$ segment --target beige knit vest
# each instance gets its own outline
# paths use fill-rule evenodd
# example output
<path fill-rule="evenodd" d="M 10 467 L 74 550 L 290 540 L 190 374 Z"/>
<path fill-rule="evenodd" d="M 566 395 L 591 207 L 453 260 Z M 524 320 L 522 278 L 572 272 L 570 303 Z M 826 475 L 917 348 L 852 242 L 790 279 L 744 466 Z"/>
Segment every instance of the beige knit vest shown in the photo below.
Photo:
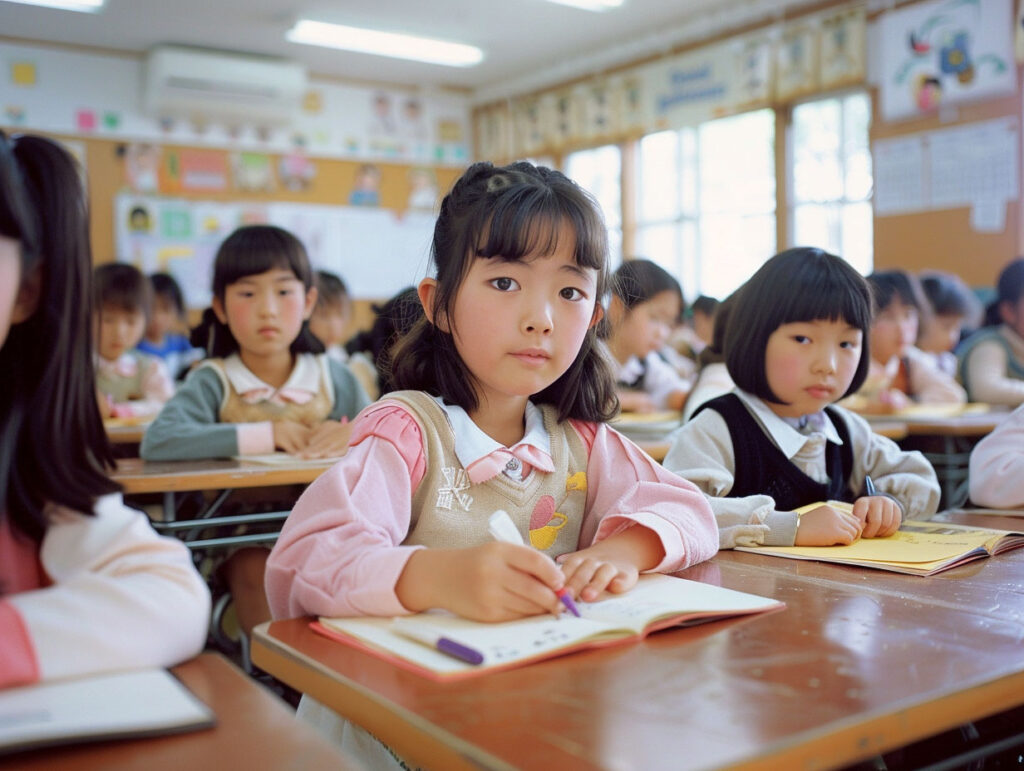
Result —
<path fill-rule="evenodd" d="M 401 391 L 387 394 L 386 398 L 400 401 L 412 413 L 420 427 L 424 445 L 426 472 L 413 497 L 410 532 L 403 543 L 439 548 L 458 548 L 475 546 L 494 540 L 488 531 L 488 518 L 497 509 L 507 510 L 526 542 L 552 556 L 577 550 L 587 496 L 587 448 L 569 422 L 558 423 L 555 408 L 541 404 L 544 426 L 551 438 L 551 454 L 555 471 L 547 473 L 534 469 L 522 482 L 515 482 L 502 473 L 483 483 L 471 484 L 455 453 L 454 433 L 445 413 L 429 395 L 419 391 Z"/>
<path fill-rule="evenodd" d="M 282 404 L 267 400 L 251 404 L 244 401 L 231 384 L 225 372 L 223 359 L 215 358 L 204 361 L 201 366 L 209 366 L 217 372 L 225 391 L 219 412 L 219 421 L 225 423 L 244 423 L 281 420 L 291 420 L 309 426 L 319 425 L 327 418 L 334 406 L 327 395 L 332 389 L 327 381 L 328 373 L 321 368 L 320 386 L 314 397 L 305 404 L 286 402 Z"/>

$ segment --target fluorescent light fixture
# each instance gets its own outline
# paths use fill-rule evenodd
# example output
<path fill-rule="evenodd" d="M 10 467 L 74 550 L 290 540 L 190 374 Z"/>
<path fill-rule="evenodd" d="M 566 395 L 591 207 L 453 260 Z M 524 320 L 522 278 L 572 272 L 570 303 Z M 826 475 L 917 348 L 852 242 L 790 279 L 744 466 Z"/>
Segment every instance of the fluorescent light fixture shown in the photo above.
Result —
<path fill-rule="evenodd" d="M 622 5 L 625 0 L 547 0 L 550 2 L 582 9 L 597 12 L 602 12 L 612 10 Z"/>
<path fill-rule="evenodd" d="M 106 0 L 0 0 L 1 1 L 12 2 L 21 4 L 45 7 L 56 9 L 83 12 L 97 12 L 102 8 Z"/>
<path fill-rule="evenodd" d="M 300 18 L 286 36 L 289 41 L 449 66 L 466 67 L 478 64 L 483 58 L 483 51 L 473 46 L 397 33 L 364 29 Z"/>

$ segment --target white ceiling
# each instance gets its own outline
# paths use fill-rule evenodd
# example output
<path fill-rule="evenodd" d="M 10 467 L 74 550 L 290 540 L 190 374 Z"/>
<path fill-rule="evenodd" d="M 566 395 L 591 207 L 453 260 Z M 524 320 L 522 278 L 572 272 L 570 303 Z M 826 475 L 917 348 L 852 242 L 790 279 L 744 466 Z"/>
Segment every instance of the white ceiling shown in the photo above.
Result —
<path fill-rule="evenodd" d="M 459 87 L 474 90 L 478 98 L 492 98 L 561 82 L 671 49 L 675 46 L 751 22 L 781 18 L 782 9 L 807 4 L 807 0 L 626 0 L 620 8 L 606 13 L 595 13 L 535 0 L 109 0 L 102 13 L 86 14 L 46 9 L 0 1 L 0 36 L 92 46 L 140 53 L 162 42 L 284 57 L 302 62 L 312 74 L 424 87 Z M 299 16 L 363 27 L 414 34 L 473 44 L 485 50 L 484 62 L 472 68 L 451 68 L 301 45 L 286 41 L 283 34 Z"/>

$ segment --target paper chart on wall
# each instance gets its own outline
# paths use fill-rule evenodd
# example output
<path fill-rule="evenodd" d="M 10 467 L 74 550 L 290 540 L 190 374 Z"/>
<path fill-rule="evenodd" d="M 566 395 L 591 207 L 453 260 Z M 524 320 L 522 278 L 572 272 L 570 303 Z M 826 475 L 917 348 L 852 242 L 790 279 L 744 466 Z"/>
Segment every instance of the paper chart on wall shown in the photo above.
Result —
<path fill-rule="evenodd" d="M 923 210 L 928 205 L 925 184 L 925 154 L 924 141 L 921 135 L 893 139 L 879 140 L 874 143 L 873 171 L 874 175 L 874 207 L 876 215 L 884 215 L 906 213 Z"/>

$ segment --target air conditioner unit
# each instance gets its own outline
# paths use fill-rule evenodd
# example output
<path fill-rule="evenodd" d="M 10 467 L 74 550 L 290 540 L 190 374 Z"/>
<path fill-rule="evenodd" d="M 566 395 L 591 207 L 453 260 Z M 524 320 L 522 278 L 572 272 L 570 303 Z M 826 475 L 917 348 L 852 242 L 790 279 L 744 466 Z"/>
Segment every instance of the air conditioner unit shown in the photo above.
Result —
<path fill-rule="evenodd" d="M 160 45 L 149 52 L 146 63 L 143 99 L 144 111 L 155 117 L 183 117 L 193 120 L 243 125 L 279 125 L 289 123 L 298 111 L 306 88 L 306 72 L 302 66 L 290 61 L 199 49 Z"/>

